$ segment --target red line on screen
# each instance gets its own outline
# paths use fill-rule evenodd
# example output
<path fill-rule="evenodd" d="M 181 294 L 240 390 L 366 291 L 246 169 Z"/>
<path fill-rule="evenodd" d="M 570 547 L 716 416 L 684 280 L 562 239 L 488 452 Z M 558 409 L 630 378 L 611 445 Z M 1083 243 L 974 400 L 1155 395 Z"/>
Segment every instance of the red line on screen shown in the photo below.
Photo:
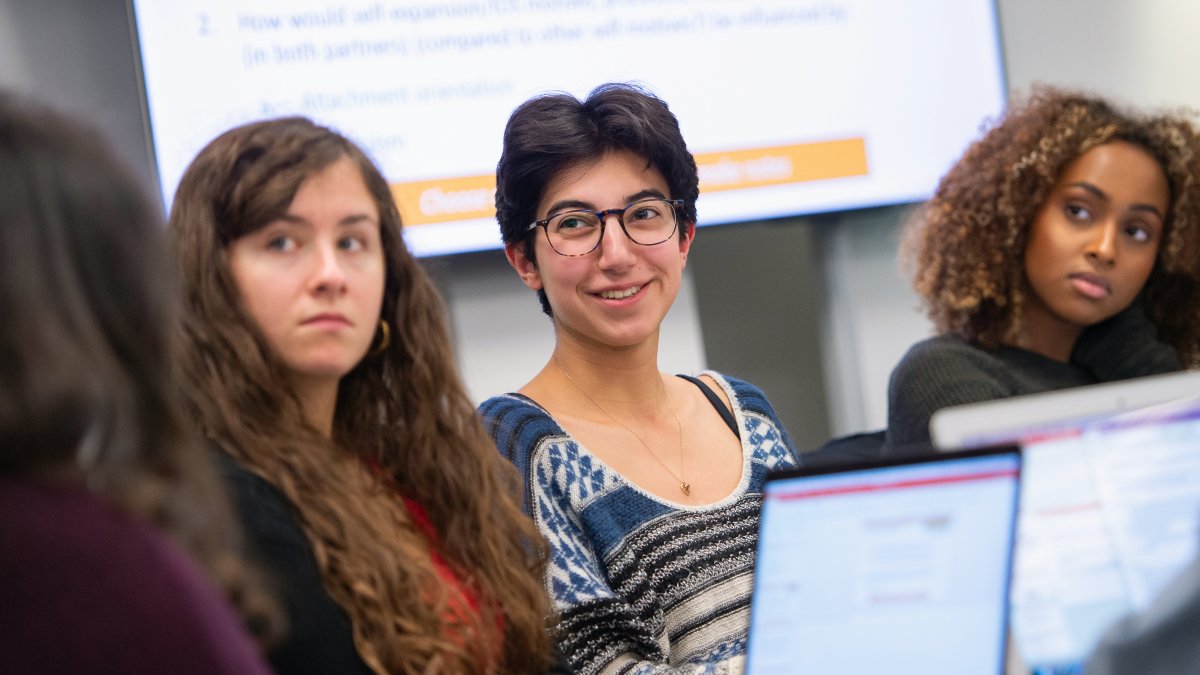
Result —
<path fill-rule="evenodd" d="M 783 501 L 846 494 L 882 491 L 936 485 L 967 482 L 1000 478 L 1015 477 L 1019 474 L 1015 469 L 993 471 L 920 479 L 913 479 L 871 484 L 863 483 L 809 490 L 801 490 L 772 495 L 771 498 Z"/>
<path fill-rule="evenodd" d="M 1040 509 L 1036 511 L 1037 515 L 1044 516 L 1052 516 L 1065 515 L 1083 512 L 1096 511 L 1102 508 L 1100 502 L 1088 502 L 1090 503 L 1075 504 L 1050 508 Z"/>

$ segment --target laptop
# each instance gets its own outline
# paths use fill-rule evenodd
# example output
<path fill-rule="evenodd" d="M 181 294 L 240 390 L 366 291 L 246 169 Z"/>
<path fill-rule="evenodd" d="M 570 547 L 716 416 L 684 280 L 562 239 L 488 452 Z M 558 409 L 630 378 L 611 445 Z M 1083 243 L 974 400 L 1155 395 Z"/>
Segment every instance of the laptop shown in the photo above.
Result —
<path fill-rule="evenodd" d="M 1023 430 L 1010 415 L 1017 405 L 1028 407 L 1032 402 L 1017 399 L 946 410 L 943 419 L 959 427 L 963 419 L 993 418 L 993 428 L 975 436 L 977 443 L 1003 438 L 1020 441 L 1024 462 L 1018 537 L 1010 611 L 1016 650 L 1034 675 L 1082 674 L 1088 657 L 1106 631 L 1121 616 L 1147 608 L 1158 592 L 1200 553 L 1200 395 L 1200 385 L 1184 391 L 1192 396 L 1116 415 L 1097 413 L 1119 401 L 1178 394 L 1177 384 L 1196 383 L 1196 374 L 1132 381 L 1133 393 L 1123 396 L 1121 387 L 1107 386 L 1036 395 L 1038 411 Z M 1063 416 L 1067 410 L 1082 416 Z"/>
<path fill-rule="evenodd" d="M 1086 421 L 1106 418 L 1118 414 L 1200 395 L 1200 370 L 1144 377 L 952 407 L 937 411 L 930 420 L 930 435 L 935 447 L 943 449 L 958 449 L 1015 442 L 1035 432 L 1077 428 Z"/>
<path fill-rule="evenodd" d="M 1020 453 L 1015 446 L 863 464 L 794 469 L 771 474 L 765 482 L 752 601 L 747 664 L 748 675 L 795 673 L 888 673 L 892 675 L 1000 675 L 1005 669 L 1007 603 L 1021 465 Z"/>

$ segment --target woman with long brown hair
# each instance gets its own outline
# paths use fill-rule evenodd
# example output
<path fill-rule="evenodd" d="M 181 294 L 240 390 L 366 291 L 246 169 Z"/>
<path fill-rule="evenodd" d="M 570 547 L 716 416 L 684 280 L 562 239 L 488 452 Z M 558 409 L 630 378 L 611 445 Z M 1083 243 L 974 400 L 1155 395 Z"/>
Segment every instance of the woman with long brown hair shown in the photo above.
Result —
<path fill-rule="evenodd" d="M 161 218 L 137 182 L 98 135 L 38 105 L 0 93 L 0 333 L 0 637 L 0 670 L 7 672 L 266 674 L 266 665 L 226 599 L 241 609 L 245 622 L 265 638 L 276 628 L 275 610 L 242 561 L 239 536 L 218 477 L 203 447 L 196 442 L 178 401 L 171 336 L 175 297 L 164 255 Z"/>
<path fill-rule="evenodd" d="M 251 123 L 222 134 L 199 153 L 181 180 L 169 222 L 189 310 L 181 323 L 191 408 L 209 441 L 218 449 L 240 505 L 245 528 L 275 579 L 290 620 L 289 639 L 269 655 L 279 672 L 528 673 L 547 670 L 550 648 L 545 629 L 549 608 L 540 584 L 543 549 L 535 530 L 520 511 L 518 479 L 485 434 L 456 372 L 442 304 L 431 282 L 403 244 L 399 214 L 383 176 L 358 147 L 339 134 L 301 117 Z"/>

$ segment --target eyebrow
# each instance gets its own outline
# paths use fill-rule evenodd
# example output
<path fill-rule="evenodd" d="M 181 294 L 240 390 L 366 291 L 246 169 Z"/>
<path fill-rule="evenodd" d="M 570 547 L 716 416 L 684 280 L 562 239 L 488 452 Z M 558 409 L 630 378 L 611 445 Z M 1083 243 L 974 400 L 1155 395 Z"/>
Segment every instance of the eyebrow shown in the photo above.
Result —
<path fill-rule="evenodd" d="M 1074 187 L 1082 189 L 1105 201 L 1110 201 L 1109 195 L 1096 186 L 1085 181 L 1079 181 L 1068 185 L 1067 187 Z M 1136 203 L 1130 206 L 1130 210 L 1135 211 L 1152 213 L 1160 219 L 1166 219 L 1156 206 L 1146 203 Z"/>
<path fill-rule="evenodd" d="M 596 204 L 589 202 L 580 200 L 566 199 L 554 203 L 548 210 L 547 214 L 553 214 L 567 210 L 573 210 L 580 209 L 592 211 L 597 211 Z M 626 197 L 625 204 L 627 206 L 638 201 L 649 198 L 653 198 L 666 199 L 666 197 L 660 190 L 653 188 L 647 188 Z"/>
<path fill-rule="evenodd" d="M 359 213 L 346 216 L 337 222 L 337 226 L 342 227 L 346 227 L 353 226 L 364 223 L 369 224 L 376 224 L 376 219 L 365 213 Z M 277 220 L 286 222 L 291 225 L 311 226 L 311 223 L 305 218 L 291 214 L 284 213 Z"/>

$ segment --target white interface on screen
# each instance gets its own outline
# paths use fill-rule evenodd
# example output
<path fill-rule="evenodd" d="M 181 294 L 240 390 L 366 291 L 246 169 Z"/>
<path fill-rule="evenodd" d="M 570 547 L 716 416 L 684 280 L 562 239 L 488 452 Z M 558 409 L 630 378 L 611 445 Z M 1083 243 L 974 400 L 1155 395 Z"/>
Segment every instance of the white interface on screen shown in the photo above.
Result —
<path fill-rule="evenodd" d="M 1018 648 L 1034 673 L 1080 673 L 1084 661 L 1109 626 L 1124 614 L 1147 607 L 1158 592 L 1197 555 L 1200 529 L 1200 402 L 1194 401 L 1101 422 L 1073 431 L 1024 441 L 1025 462 L 1017 552 L 1012 593 L 1012 622 Z"/>
<path fill-rule="evenodd" d="M 948 675 L 1000 673 L 1003 662 L 1007 593 L 1020 461 L 1015 453 L 985 457 L 946 459 L 928 463 L 768 482 L 764 500 L 752 610 L 748 669 L 754 675 L 778 673 L 874 673 Z"/>
<path fill-rule="evenodd" d="M 421 255 L 499 247 L 493 197 L 503 129 L 512 109 L 531 96 L 555 90 L 582 96 L 604 82 L 638 82 L 665 99 L 677 117 L 701 175 L 700 226 L 925 199 L 987 119 L 998 116 L 1004 104 L 1004 81 L 994 0 L 704 0 L 141 0 L 132 0 L 147 106 L 164 201 L 168 206 L 185 167 L 205 144 L 229 127 L 255 119 L 299 114 L 336 127 L 369 150 L 395 191 L 411 248 Z"/>

